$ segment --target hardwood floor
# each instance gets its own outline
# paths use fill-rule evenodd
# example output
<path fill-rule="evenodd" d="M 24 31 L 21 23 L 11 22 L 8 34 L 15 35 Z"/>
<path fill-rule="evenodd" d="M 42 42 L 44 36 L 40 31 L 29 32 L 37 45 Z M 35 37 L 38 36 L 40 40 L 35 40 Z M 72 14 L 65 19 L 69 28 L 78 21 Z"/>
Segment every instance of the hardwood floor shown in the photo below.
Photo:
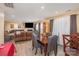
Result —
<path fill-rule="evenodd" d="M 29 41 L 26 41 L 16 42 L 16 47 L 17 53 L 16 51 L 16 56 L 44 56 L 44 52 L 42 55 L 40 52 L 40 51 L 39 49 L 36 55 L 34 54 L 35 52 L 35 48 L 33 51 L 32 48 L 32 40 Z M 64 56 L 63 49 L 62 47 L 58 47 L 58 54 L 56 55 L 60 56 Z M 50 56 L 54 56 L 54 54 L 52 52 Z"/>
<path fill-rule="evenodd" d="M 32 44 L 31 43 L 33 42 L 29 41 L 23 41 L 21 42 L 17 42 L 16 45 L 17 52 L 16 55 L 19 56 L 25 56 L 28 55 L 26 56 L 31 55 L 33 54 L 32 51 Z"/>

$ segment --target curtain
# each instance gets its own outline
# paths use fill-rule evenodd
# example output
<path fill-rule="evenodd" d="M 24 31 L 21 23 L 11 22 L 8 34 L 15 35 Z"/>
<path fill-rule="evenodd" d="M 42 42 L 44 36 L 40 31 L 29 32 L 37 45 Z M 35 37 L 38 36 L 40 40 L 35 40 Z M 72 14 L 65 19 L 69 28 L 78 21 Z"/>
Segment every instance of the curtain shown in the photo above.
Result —
<path fill-rule="evenodd" d="M 77 21 L 76 16 L 77 15 L 71 15 L 70 18 L 70 34 L 75 33 L 77 33 L 77 24 L 76 19 Z"/>
<path fill-rule="evenodd" d="M 58 35 L 59 37 L 58 44 L 63 45 L 63 39 L 62 35 L 65 34 L 70 34 L 70 16 L 62 16 L 64 17 L 57 18 L 53 20 L 53 28 L 52 32 L 53 30 L 52 34 L 54 35 Z"/>

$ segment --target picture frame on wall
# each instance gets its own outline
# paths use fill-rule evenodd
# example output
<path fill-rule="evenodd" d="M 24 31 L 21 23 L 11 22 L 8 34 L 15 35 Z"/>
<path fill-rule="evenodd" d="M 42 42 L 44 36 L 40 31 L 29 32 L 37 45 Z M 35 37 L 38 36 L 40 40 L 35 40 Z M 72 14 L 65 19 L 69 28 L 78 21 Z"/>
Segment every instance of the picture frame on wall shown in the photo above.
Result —
<path fill-rule="evenodd" d="M 10 24 L 10 28 L 14 28 L 14 24 Z"/>
<path fill-rule="evenodd" d="M 18 25 L 18 28 L 21 28 L 21 25 Z"/>

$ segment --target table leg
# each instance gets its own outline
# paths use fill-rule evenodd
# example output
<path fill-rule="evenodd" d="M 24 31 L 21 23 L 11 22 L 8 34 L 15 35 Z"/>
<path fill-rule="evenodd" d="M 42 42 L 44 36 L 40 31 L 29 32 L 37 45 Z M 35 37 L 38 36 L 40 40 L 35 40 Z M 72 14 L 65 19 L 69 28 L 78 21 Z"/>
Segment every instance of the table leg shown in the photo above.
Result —
<path fill-rule="evenodd" d="M 32 39 L 32 51 L 34 48 L 34 43 Z"/>
<path fill-rule="evenodd" d="M 44 45 L 44 54 L 46 57 L 47 53 L 47 45 Z"/>

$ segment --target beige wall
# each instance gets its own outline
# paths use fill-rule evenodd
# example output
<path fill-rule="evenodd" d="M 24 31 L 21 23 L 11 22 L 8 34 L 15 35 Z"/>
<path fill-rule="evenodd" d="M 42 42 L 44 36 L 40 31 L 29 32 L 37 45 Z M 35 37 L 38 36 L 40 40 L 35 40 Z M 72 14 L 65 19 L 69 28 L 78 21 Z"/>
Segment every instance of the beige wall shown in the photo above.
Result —
<path fill-rule="evenodd" d="M 79 15 L 77 15 L 77 31 L 79 34 Z"/>
<path fill-rule="evenodd" d="M 0 44 L 3 43 L 4 43 L 4 13 L 2 12 L 0 12 Z"/>
<path fill-rule="evenodd" d="M 50 31 L 50 21 L 48 20 L 45 21 L 46 25 L 46 33 L 49 33 Z"/>
<path fill-rule="evenodd" d="M 19 26 L 15 23 L 5 22 L 5 31 L 7 31 L 17 28 Z M 14 25 L 14 28 L 10 28 L 11 23 L 12 24 Z"/>
<path fill-rule="evenodd" d="M 5 25 L 4 28 L 5 26 L 5 31 L 8 31 L 16 29 L 23 29 L 24 28 L 23 24 L 16 23 L 12 22 L 5 21 Z M 11 24 L 15 25 L 14 26 L 14 28 L 11 28 Z M 21 26 L 21 28 L 18 28 L 18 26 Z"/>

